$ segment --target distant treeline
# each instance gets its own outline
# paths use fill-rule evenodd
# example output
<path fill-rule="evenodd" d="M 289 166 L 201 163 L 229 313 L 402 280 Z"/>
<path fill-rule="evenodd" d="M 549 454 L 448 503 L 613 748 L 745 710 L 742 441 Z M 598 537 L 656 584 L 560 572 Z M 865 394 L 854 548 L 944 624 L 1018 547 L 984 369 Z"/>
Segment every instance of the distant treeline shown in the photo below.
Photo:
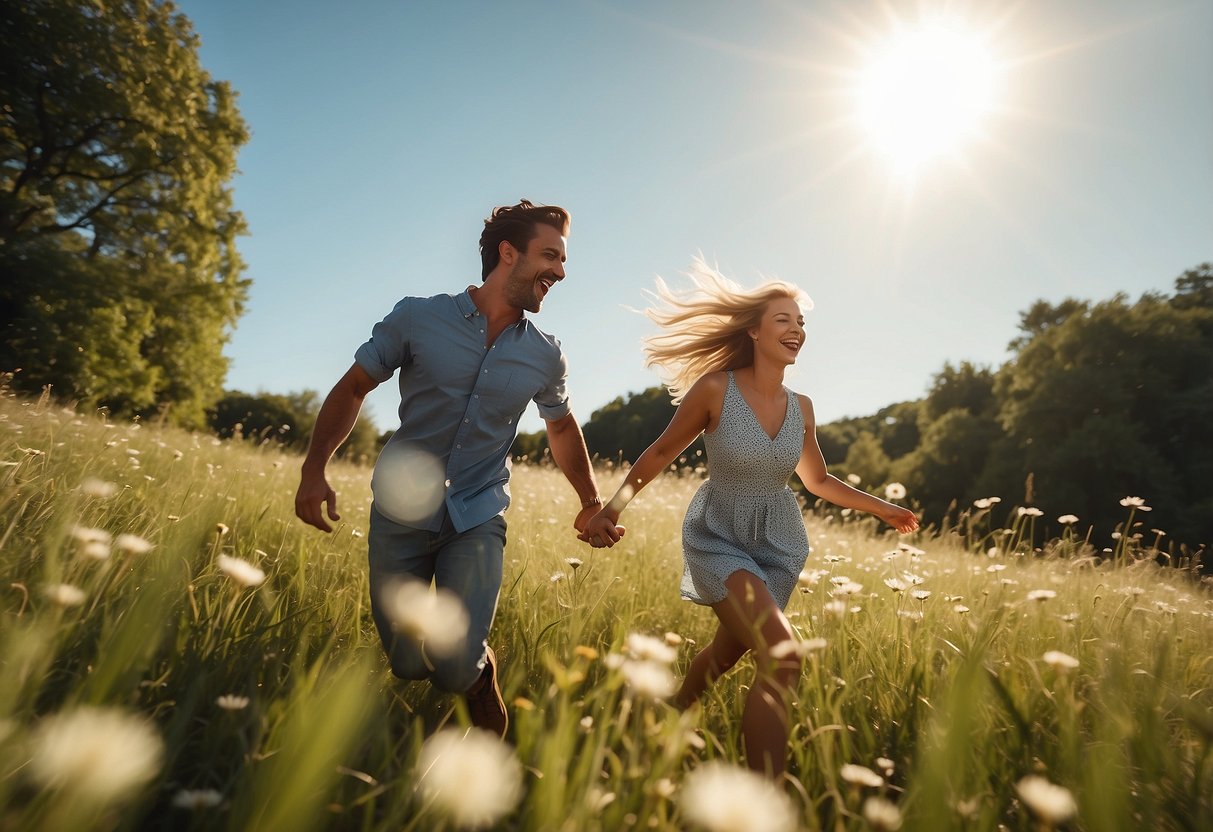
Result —
<path fill-rule="evenodd" d="M 1042 525 L 1058 533 L 1057 516 L 1077 514 L 1081 527 L 1093 526 L 1105 539 L 1128 514 L 1118 501 L 1127 496 L 1143 497 L 1153 511 L 1136 515 L 1144 524 L 1137 531 L 1154 538 L 1154 528 L 1185 544 L 1213 543 L 1213 264 L 1204 264 L 1176 279 L 1174 294 L 1148 294 L 1133 303 L 1123 293 L 1101 303 L 1069 299 L 1055 305 L 1039 300 L 1021 315 L 1019 334 L 1011 343 L 1012 358 L 996 369 L 964 363 L 939 370 L 925 398 L 889 405 L 873 415 L 818 425 L 818 439 L 832 474 L 858 477 L 862 487 L 881 494 L 886 483 L 901 482 L 927 521 L 940 525 L 980 499 L 997 495 L 1005 512 L 1024 505 L 1043 509 Z M 583 429 L 591 452 L 602 459 L 633 461 L 667 424 L 673 411 L 664 389 L 656 387 L 614 401 L 592 414 Z M 515 458 L 542 459 L 547 438 L 540 432 L 520 436 L 514 447 Z M 702 465 L 699 442 L 680 461 L 685 466 Z"/>

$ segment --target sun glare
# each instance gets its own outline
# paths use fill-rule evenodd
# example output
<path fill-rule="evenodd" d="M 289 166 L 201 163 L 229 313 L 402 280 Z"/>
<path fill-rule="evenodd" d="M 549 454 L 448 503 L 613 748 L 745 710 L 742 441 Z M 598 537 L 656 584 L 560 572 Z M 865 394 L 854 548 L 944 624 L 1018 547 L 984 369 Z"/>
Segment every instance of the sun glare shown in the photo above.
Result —
<path fill-rule="evenodd" d="M 872 148 L 902 174 L 912 174 L 930 160 L 956 153 L 979 132 L 984 115 L 993 107 L 996 83 L 995 61 L 983 35 L 952 21 L 933 21 L 914 28 L 903 29 L 871 49 L 857 87 L 857 116 Z"/>

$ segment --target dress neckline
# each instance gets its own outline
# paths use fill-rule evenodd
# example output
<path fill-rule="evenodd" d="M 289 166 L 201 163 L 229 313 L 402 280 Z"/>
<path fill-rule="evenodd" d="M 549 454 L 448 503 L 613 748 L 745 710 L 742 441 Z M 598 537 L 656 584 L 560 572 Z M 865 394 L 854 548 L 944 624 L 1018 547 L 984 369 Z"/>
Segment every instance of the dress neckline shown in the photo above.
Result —
<path fill-rule="evenodd" d="M 735 391 L 753 420 L 764 436 L 772 443 L 778 440 L 788 422 L 790 408 L 789 404 L 790 398 L 786 386 L 780 386 L 785 395 L 785 410 L 783 418 L 774 436 L 770 435 L 762 424 L 752 406 L 745 398 L 735 380 L 733 370 L 727 371 L 730 384 Z"/>

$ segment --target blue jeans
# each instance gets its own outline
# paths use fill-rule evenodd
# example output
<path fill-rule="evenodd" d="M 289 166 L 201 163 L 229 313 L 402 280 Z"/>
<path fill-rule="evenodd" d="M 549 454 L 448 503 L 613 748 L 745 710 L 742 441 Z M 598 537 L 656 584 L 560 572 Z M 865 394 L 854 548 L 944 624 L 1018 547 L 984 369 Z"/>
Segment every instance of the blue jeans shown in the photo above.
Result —
<path fill-rule="evenodd" d="M 476 682 L 485 667 L 487 638 L 495 613 L 501 582 L 506 529 L 505 518 L 500 515 L 462 533 L 455 531 L 448 517 L 438 533 L 415 529 L 395 523 L 382 515 L 372 505 L 368 541 L 369 574 L 372 615 L 393 672 L 399 678 L 411 680 L 429 679 L 436 688 L 449 692 L 465 692 Z M 408 638 L 396 636 L 381 600 L 385 587 L 402 579 L 417 579 L 451 591 L 461 599 L 468 612 L 469 628 L 463 648 L 439 659 L 427 656 L 419 645 Z"/>

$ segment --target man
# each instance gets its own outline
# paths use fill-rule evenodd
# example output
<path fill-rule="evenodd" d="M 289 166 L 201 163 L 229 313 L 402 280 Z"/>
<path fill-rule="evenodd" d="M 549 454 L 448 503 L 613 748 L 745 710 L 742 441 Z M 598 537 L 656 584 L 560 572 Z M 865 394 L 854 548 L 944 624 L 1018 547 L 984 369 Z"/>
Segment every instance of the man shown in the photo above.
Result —
<path fill-rule="evenodd" d="M 429 679 L 438 689 L 465 694 L 472 723 L 505 737 L 508 719 L 498 683 L 496 658 L 487 641 L 501 583 L 506 524 L 502 515 L 509 503 L 509 451 L 528 400 L 535 401 L 546 424 L 552 456 L 577 493 L 583 507 L 573 524 L 580 533 L 602 504 L 582 434 L 571 411 L 566 390 L 567 363 L 558 341 L 535 327 L 525 313 L 538 313 L 548 292 L 564 278 L 569 215 L 564 209 L 523 202 L 493 210 L 481 235 L 482 283 L 458 294 L 403 298 L 356 352 L 353 365 L 330 392 L 318 414 L 296 498 L 297 517 L 323 531 L 332 531 L 326 519 L 337 520 L 336 495 L 324 476 L 327 462 L 351 431 L 366 395 L 400 369 L 400 424 L 376 464 L 368 541 L 372 614 L 394 674 L 403 679 Z M 412 580 L 455 593 L 465 606 L 469 623 L 466 641 L 446 656 L 394 633 L 388 596 L 400 582 Z"/>

